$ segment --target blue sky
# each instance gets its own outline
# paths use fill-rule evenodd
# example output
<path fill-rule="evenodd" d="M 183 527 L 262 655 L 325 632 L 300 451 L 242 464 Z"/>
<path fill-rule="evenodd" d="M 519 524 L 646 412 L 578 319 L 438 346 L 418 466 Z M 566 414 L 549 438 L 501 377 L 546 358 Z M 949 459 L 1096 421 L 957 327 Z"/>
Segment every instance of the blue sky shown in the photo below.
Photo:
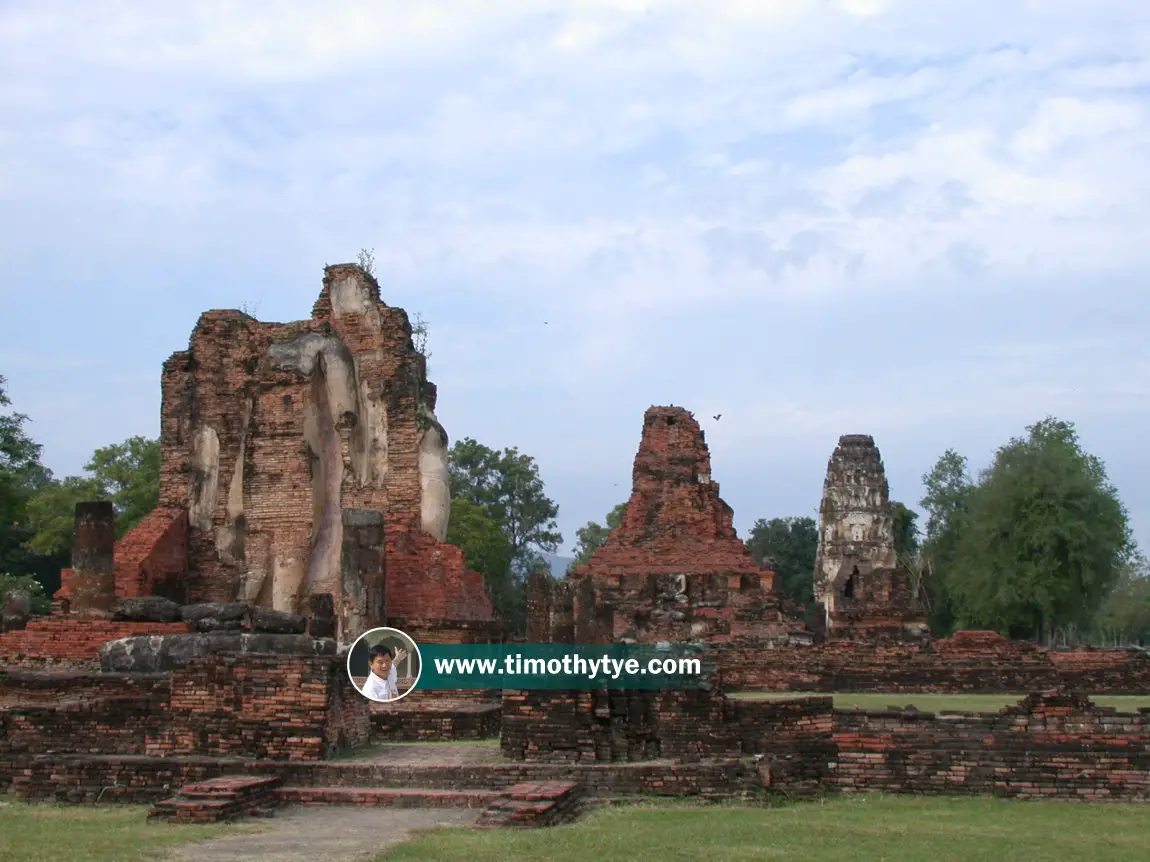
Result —
<path fill-rule="evenodd" d="M 1150 291 L 1150 49 L 1150 6 L 1136 0 L 1014 2 L 877 0 L 663 0 L 376 2 L 117 3 L 20 1 L 0 5 L 0 371 L 54 472 L 77 473 L 95 446 L 158 431 L 160 363 L 185 344 L 201 310 L 247 306 L 268 321 L 308 317 L 326 263 L 354 261 L 359 248 L 373 248 L 385 301 L 427 318 L 441 417 L 450 434 L 533 454 L 559 511 L 566 553 L 578 527 L 626 497 L 643 411 L 651 404 L 683 404 L 703 419 L 718 481 L 744 536 L 755 519 L 815 512 L 828 457 L 841 433 L 875 434 L 896 499 L 918 503 L 922 475 L 949 446 L 984 467 L 997 447 L 1049 413 L 1076 423 L 1085 447 L 1105 460 L 1143 546 L 1150 544 Z"/>

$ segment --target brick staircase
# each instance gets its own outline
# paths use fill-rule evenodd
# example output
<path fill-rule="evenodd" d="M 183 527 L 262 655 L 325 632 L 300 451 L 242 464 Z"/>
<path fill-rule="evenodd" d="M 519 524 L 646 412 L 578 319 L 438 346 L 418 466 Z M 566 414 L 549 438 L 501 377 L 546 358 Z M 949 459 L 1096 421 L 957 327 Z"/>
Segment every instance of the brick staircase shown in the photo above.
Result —
<path fill-rule="evenodd" d="M 247 816 L 272 816 L 280 801 L 277 791 L 282 779 L 272 776 L 222 776 L 217 778 L 183 786 L 177 796 L 156 803 L 148 819 L 162 819 L 179 823 L 213 823 L 232 820 Z"/>
<path fill-rule="evenodd" d="M 441 789 L 421 787 L 338 786 L 318 787 L 283 787 L 279 777 L 228 775 L 183 786 L 176 796 L 155 803 L 149 817 L 177 823 L 214 823 L 254 816 L 272 816 L 281 805 L 333 805 L 376 806 L 396 808 L 449 808 L 482 809 L 476 824 L 479 828 L 540 828 L 570 822 L 581 810 L 582 787 L 573 781 L 539 781 L 523 782 L 501 790 L 481 789 Z"/>
<path fill-rule="evenodd" d="M 484 811 L 476 825 L 480 828 L 536 828 L 552 826 L 572 821 L 579 814 L 582 793 L 580 786 L 572 782 L 531 782 L 515 785 L 497 799 Z"/>

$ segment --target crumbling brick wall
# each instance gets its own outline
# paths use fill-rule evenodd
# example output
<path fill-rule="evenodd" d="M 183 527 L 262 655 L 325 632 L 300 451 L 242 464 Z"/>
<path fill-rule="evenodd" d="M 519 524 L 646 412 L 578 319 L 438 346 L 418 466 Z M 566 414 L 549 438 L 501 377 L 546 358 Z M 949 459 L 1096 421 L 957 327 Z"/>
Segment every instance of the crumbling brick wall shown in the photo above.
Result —
<path fill-rule="evenodd" d="M 0 758 L 20 754 L 71 753 L 112 754 L 144 754 L 148 737 L 161 731 L 168 722 L 166 702 L 160 698 L 138 697 L 112 697 L 89 700 L 71 699 L 58 702 L 0 708 Z"/>
<path fill-rule="evenodd" d="M 722 668 L 724 685 L 730 690 L 826 692 L 1017 693 L 1068 686 L 1090 694 L 1144 694 L 1150 690 L 1150 656 L 1139 650 L 1088 650 L 1054 651 L 1026 642 L 1009 640 L 991 632 L 958 632 L 953 637 L 926 644 L 839 641 L 807 646 L 770 648 L 756 642 L 734 642 L 715 647 L 716 663 Z"/>
<path fill-rule="evenodd" d="M 332 593 L 343 640 L 350 641 L 376 619 L 361 624 L 346 610 L 341 580 L 342 509 L 371 510 L 388 513 L 387 589 L 390 615 L 435 617 L 443 612 L 463 620 L 493 619 L 492 606 L 481 577 L 467 570 L 460 552 L 442 543 L 446 530 L 445 433 L 435 416 L 436 389 L 426 378 L 425 358 L 415 349 L 406 312 L 383 304 L 376 281 L 356 265 L 327 267 L 323 287 L 310 320 L 286 324 L 263 323 L 237 311 L 210 311 L 200 317 L 186 350 L 172 355 L 163 370 L 161 506 L 187 509 L 189 517 L 187 601 L 244 601 L 301 613 L 310 594 Z"/>
<path fill-rule="evenodd" d="M 158 508 L 147 516 L 116 543 L 114 554 L 116 593 L 119 598 L 158 595 L 180 603 L 185 602 L 188 570 L 188 529 L 187 510 L 180 508 Z"/>
<path fill-rule="evenodd" d="M 593 763 L 669 760 L 682 763 L 696 763 L 718 758 L 762 757 L 772 786 L 792 792 L 813 792 L 818 789 L 834 759 L 832 701 L 829 697 L 805 698 L 782 702 L 760 702 L 733 700 L 713 690 L 631 691 L 582 692 L 520 691 L 505 693 L 501 745 L 504 756 L 518 761 Z"/>
<path fill-rule="evenodd" d="M 719 496 L 719 485 L 712 480 L 710 460 L 703 433 L 693 415 L 679 407 L 652 407 L 646 411 L 640 445 L 634 462 L 632 494 L 621 524 L 587 563 L 571 573 L 572 582 L 593 584 L 593 601 L 600 606 L 600 635 L 607 640 L 696 640 L 716 642 L 739 636 L 783 637 L 804 626 L 795 618 L 798 609 L 787 609 L 775 582 L 775 573 L 758 565 L 735 533 L 732 510 Z"/>
<path fill-rule="evenodd" d="M 938 716 L 931 713 L 863 711 L 836 711 L 834 740 L 837 758 L 827 781 L 828 787 L 845 792 L 881 792 L 958 795 L 991 795 L 1019 798 L 1150 801 L 1150 710 L 1124 714 L 1095 706 L 1086 698 L 1063 694 L 1037 694 L 996 715 Z"/>
<path fill-rule="evenodd" d="M 171 720 L 166 728 L 149 739 L 147 753 L 160 755 L 201 754 L 295 760 L 322 760 L 339 749 L 354 747 L 367 740 L 370 732 L 369 702 L 353 689 L 343 658 L 223 653 L 200 658 L 172 674 Z"/>

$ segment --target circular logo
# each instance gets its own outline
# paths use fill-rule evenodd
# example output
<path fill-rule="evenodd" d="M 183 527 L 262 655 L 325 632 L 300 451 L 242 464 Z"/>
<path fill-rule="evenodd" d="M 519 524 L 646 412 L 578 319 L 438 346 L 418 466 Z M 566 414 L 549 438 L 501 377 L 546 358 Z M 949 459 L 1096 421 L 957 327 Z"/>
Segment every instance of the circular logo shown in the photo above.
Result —
<path fill-rule="evenodd" d="M 359 692 L 365 697 L 375 702 L 384 703 L 398 701 L 415 689 L 422 671 L 421 654 L 413 639 L 403 631 L 387 627 L 379 627 L 363 633 L 354 642 L 348 654 L 347 667 L 349 677 Z"/>

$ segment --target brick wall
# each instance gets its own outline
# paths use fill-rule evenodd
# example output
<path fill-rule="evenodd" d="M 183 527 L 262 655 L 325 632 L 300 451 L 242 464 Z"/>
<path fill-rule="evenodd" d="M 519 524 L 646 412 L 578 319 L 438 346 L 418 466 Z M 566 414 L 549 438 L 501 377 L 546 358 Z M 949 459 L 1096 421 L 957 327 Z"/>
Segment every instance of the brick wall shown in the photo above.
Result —
<path fill-rule="evenodd" d="M 1150 710 L 1130 715 L 1094 706 L 1085 698 L 1062 695 L 1033 695 L 1018 706 L 994 715 L 939 716 L 931 713 L 836 711 L 834 739 L 837 755 L 827 783 L 830 788 L 846 792 L 876 792 L 989 795 L 1021 798 L 1150 801 Z"/>
<path fill-rule="evenodd" d="M 9 632 L 0 635 L 0 666 L 13 667 L 99 667 L 99 647 L 109 641 L 132 636 L 188 633 L 191 627 L 184 623 L 122 622 L 85 619 L 65 615 L 32 619 L 24 630 Z"/>
<path fill-rule="evenodd" d="M 524 761 L 616 762 L 667 759 L 690 764 L 713 758 L 767 755 L 776 766 L 777 781 L 783 781 L 793 790 L 814 788 L 823 777 L 832 758 L 831 743 L 833 703 L 830 697 L 802 698 L 784 702 L 752 702 L 729 699 L 713 689 L 674 692 L 630 691 L 575 692 L 519 691 L 504 693 L 501 747 L 506 758 Z"/>
<path fill-rule="evenodd" d="M 1027 642 L 1011 641 L 989 632 L 958 632 L 954 637 L 924 644 L 833 642 L 818 645 L 787 647 L 771 643 L 737 642 L 715 647 L 727 690 L 743 689 L 777 691 L 842 692 L 853 691 L 967 693 L 1019 693 L 1068 685 L 1091 694 L 1142 694 L 1150 692 L 1150 656 L 1138 649 L 1051 651 Z"/>
<path fill-rule="evenodd" d="M 318 760 L 366 741 L 369 734 L 368 702 L 351 686 L 342 658 L 323 657 L 220 654 L 203 657 L 172 673 L 171 719 L 166 729 L 149 739 L 147 753 L 168 755 L 201 754 L 297 760 Z"/>
<path fill-rule="evenodd" d="M 467 621 L 493 621 L 493 608 L 482 575 L 467 568 L 463 553 L 459 548 L 441 542 L 414 526 L 408 516 L 388 513 L 386 532 L 388 569 L 387 580 L 387 617 L 433 620 L 453 623 Z M 443 625 L 445 629 L 459 627 Z"/>
<path fill-rule="evenodd" d="M 22 753 L 43 754 L 48 753 L 145 754 L 147 740 L 161 730 L 168 722 L 166 703 L 153 697 L 109 697 L 90 701 L 75 700 L 58 703 L 9 707 L 0 710 L 0 757 Z"/>
<path fill-rule="evenodd" d="M 158 508 L 147 516 L 116 543 L 114 555 L 117 597 L 130 597 L 160 595 L 180 603 L 184 602 L 188 569 L 188 523 L 186 509 Z"/>

